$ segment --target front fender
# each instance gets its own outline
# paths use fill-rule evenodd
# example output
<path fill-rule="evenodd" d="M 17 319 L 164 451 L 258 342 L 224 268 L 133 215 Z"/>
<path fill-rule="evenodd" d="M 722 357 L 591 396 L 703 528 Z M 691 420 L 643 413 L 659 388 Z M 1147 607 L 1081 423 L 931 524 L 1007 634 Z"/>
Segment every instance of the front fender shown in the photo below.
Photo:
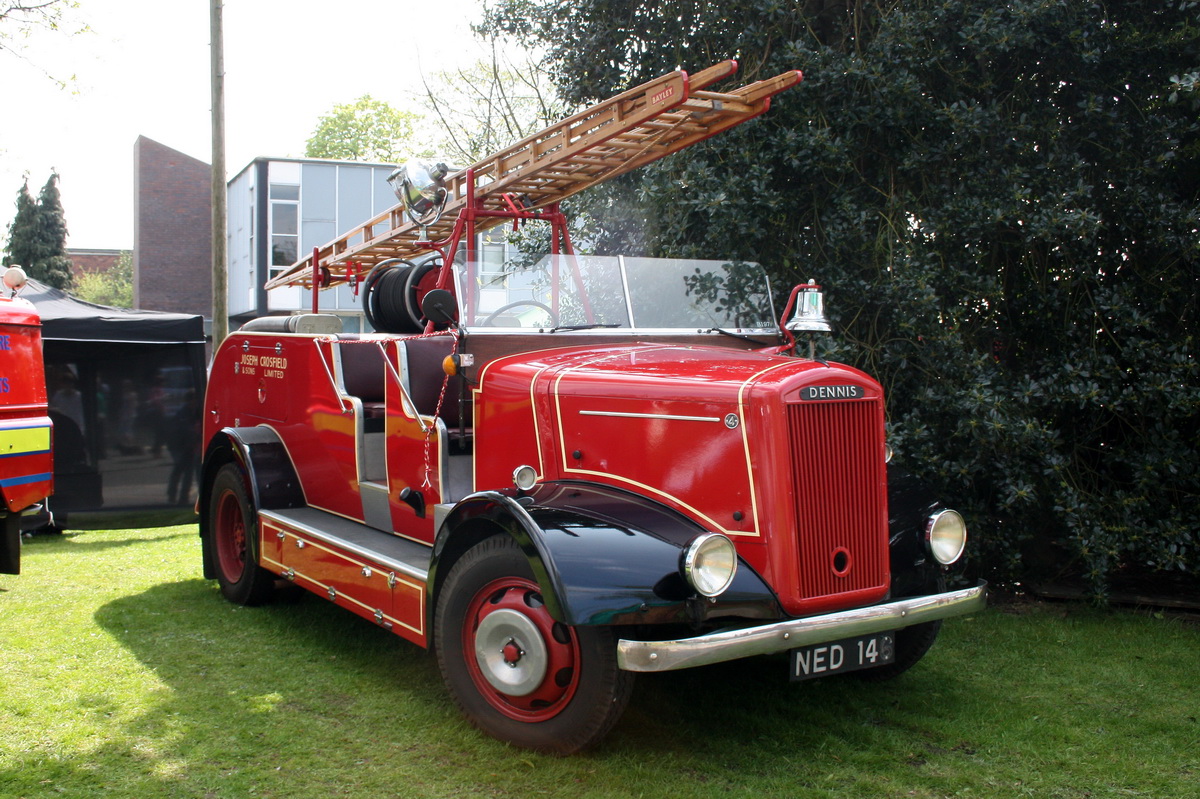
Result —
<path fill-rule="evenodd" d="M 608 625 L 690 623 L 721 617 L 778 618 L 782 615 L 773 592 L 749 566 L 742 561 L 730 589 L 713 600 L 698 599 L 680 572 L 681 555 L 689 542 L 705 530 L 673 510 L 638 495 L 614 488 L 581 483 L 543 483 L 524 495 L 514 491 L 480 493 L 462 500 L 441 526 L 435 543 L 429 578 L 434 607 L 440 578 L 467 548 L 498 529 L 514 538 L 528 557 L 552 617 L 571 625 Z"/>

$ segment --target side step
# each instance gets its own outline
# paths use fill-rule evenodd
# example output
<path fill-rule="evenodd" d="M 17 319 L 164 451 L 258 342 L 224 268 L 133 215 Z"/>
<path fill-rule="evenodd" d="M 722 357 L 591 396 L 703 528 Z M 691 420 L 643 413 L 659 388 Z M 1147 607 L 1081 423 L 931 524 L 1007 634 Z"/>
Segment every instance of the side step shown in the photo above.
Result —
<path fill-rule="evenodd" d="M 419 645 L 427 646 L 425 623 L 425 591 L 432 549 L 428 546 L 389 534 L 313 507 L 282 510 L 260 510 L 260 560 L 263 567 Z"/>

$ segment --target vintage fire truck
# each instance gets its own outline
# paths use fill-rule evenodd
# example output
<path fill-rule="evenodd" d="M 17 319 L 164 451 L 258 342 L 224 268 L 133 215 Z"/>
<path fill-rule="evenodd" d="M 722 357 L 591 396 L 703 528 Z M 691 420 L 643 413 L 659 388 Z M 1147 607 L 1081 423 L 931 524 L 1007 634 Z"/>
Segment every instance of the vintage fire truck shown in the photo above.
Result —
<path fill-rule="evenodd" d="M 818 285 L 797 285 L 779 323 L 761 266 L 739 261 L 610 257 L 575 253 L 560 200 L 765 113 L 772 97 L 801 81 L 797 71 L 722 92 L 707 88 L 737 71 L 728 61 L 698 73 L 674 72 L 598 104 L 461 171 L 409 163 L 390 178 L 402 202 L 301 260 L 266 285 L 312 288 L 313 313 L 255 320 L 227 338 L 214 356 L 205 404 L 201 519 L 204 571 L 235 604 L 258 605 L 288 580 L 420 646 L 433 648 L 450 694 L 469 720 L 490 735 L 537 750 L 568 753 L 595 743 L 613 726 L 630 696 L 632 675 L 776 653 L 793 680 L 851 671 L 886 678 L 911 667 L 932 644 L 942 619 L 983 608 L 984 586 L 946 591 L 945 571 L 964 551 L 963 518 L 890 468 L 881 385 L 861 371 L 822 359 L 797 339 L 827 329 Z M 498 263 L 478 251 L 479 232 L 534 220 L 550 229 L 550 254 Z M 346 282 L 358 287 L 374 333 L 343 333 L 336 317 L 319 311 L 319 289 Z"/>
<path fill-rule="evenodd" d="M 2 282 L 9 296 L 0 296 L 0 495 L 4 499 L 0 506 L 3 528 L 0 544 L 0 573 L 20 574 L 21 517 L 40 509 L 42 502 L 53 492 L 52 445 L 52 424 L 49 416 L 42 349 L 40 316 L 32 303 L 17 294 L 27 281 L 24 271 L 14 265 L 3 274 Z"/>

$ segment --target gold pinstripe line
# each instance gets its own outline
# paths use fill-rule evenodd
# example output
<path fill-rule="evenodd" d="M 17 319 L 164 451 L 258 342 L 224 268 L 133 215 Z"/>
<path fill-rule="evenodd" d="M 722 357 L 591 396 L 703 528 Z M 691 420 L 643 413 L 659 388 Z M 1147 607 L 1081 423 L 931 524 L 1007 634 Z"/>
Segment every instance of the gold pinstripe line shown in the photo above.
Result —
<path fill-rule="evenodd" d="M 746 468 L 750 486 L 752 514 L 756 536 L 762 536 L 757 499 L 757 488 L 752 467 L 748 432 L 749 422 L 745 408 L 745 393 L 750 385 L 769 372 L 794 365 L 791 361 L 776 364 L 759 371 L 743 382 L 738 391 L 738 412 L 742 421 L 741 432 L 746 463 Z"/>
<path fill-rule="evenodd" d="M 285 528 L 269 526 L 265 521 L 263 525 L 264 531 L 268 528 L 282 532 L 296 540 L 303 540 L 306 544 L 343 559 L 362 568 L 370 566 L 326 547 L 317 542 L 301 537 Z M 278 568 L 281 573 L 290 569 L 294 575 L 302 577 L 309 582 L 327 590 L 332 587 L 304 573 L 271 558 L 262 555 L 263 561 Z M 396 581 L 418 591 L 420 618 L 425 619 L 425 594 L 424 587 L 396 575 Z M 361 608 L 374 612 L 381 609 L 366 604 L 353 597 L 334 588 L 337 597 L 343 597 Z M 382 614 L 382 617 L 418 634 L 424 636 L 423 623 L 421 628 L 417 628 L 387 614 Z M 378 571 L 383 577 L 383 570 Z M 388 575 L 396 573 L 388 571 Z"/>
<path fill-rule="evenodd" d="M 564 428 L 562 420 L 561 399 L 559 392 L 559 384 L 567 373 L 584 367 L 613 356 L 609 354 L 563 370 L 554 381 L 553 391 L 559 434 L 559 444 L 564 472 L 605 477 L 637 487 L 647 492 L 668 499 L 703 520 L 713 529 L 730 536 L 751 537 L 760 537 L 761 533 L 754 494 L 754 483 L 749 458 L 748 447 L 743 424 L 743 443 L 747 453 L 747 475 L 750 482 L 752 513 L 754 532 L 747 532 L 731 530 L 675 496 L 635 480 L 607 472 L 570 468 L 567 463 Z M 647 352 L 677 348 L 676 344 L 637 350 Z M 741 391 L 747 383 L 756 378 L 757 374 L 744 383 L 739 392 L 739 411 L 741 408 Z"/>

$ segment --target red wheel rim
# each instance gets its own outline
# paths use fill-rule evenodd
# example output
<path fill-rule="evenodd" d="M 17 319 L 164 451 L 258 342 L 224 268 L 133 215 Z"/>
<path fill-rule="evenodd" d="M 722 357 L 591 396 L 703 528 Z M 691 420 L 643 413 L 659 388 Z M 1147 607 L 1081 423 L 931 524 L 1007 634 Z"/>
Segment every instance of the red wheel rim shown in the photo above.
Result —
<path fill-rule="evenodd" d="M 463 629 L 464 660 L 477 691 L 492 707 L 509 718 L 524 722 L 538 722 L 554 718 L 571 702 L 579 683 L 579 645 L 573 629 L 554 620 L 547 611 L 536 583 L 523 578 L 509 577 L 489 582 L 471 599 Z M 516 685 L 517 694 L 510 692 L 506 679 Z M 519 673 L 526 674 L 526 680 L 521 680 Z"/>
<path fill-rule="evenodd" d="M 246 528 L 241 503 L 233 491 L 226 490 L 220 495 L 215 521 L 218 564 L 223 574 L 229 582 L 236 582 L 241 578 L 245 566 L 246 544 Z"/>

